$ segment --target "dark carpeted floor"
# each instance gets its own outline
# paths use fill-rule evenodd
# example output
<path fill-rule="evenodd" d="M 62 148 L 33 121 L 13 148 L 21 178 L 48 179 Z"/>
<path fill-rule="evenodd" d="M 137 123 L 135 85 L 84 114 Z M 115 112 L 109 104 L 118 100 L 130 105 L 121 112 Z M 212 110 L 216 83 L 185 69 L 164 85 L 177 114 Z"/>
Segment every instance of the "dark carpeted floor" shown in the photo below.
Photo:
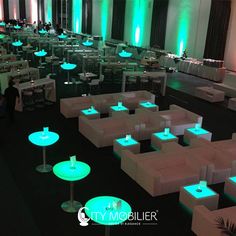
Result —
<path fill-rule="evenodd" d="M 27 138 L 30 133 L 41 129 L 45 126 L 60 134 L 60 140 L 55 144 L 47 149 L 48 162 L 54 164 L 67 159 L 71 155 L 77 155 L 77 159 L 88 163 L 91 167 L 91 174 L 86 178 L 75 183 L 75 198 L 84 204 L 93 197 L 103 195 L 113 195 L 121 198 L 129 202 L 133 210 L 138 212 L 158 210 L 158 224 L 154 226 L 149 225 L 133 226 L 116 226 L 111 228 L 111 235 L 115 236 L 122 235 L 126 236 L 135 235 L 153 236 L 158 235 L 194 235 L 191 231 L 191 215 L 184 210 L 179 204 L 178 193 L 154 198 L 147 193 L 120 169 L 120 160 L 113 155 L 112 147 L 98 149 L 82 136 L 78 131 L 77 119 L 66 119 L 59 113 L 59 102 L 53 106 L 31 112 L 17 113 L 15 125 L 9 125 L 4 118 L 0 120 L 0 126 L 1 132 L 0 139 L 1 157 L 0 161 L 1 199 L 1 223 L 0 235 L 7 236 L 22 236 L 29 235 L 34 236 L 38 235 L 47 236 L 71 236 L 86 235 L 97 236 L 104 235 L 104 227 L 92 225 L 85 227 L 80 227 L 76 214 L 69 214 L 62 211 L 59 205 L 64 201 L 69 199 L 69 184 L 55 177 L 53 173 L 41 174 L 35 171 L 35 167 L 42 162 L 42 150 L 29 142 Z M 232 133 L 236 131 L 236 113 L 228 110 L 223 105 L 211 104 L 171 88 L 167 88 L 167 97 L 157 97 L 157 102 L 162 110 L 167 109 L 169 104 L 174 103 L 199 114 L 204 117 L 203 127 L 207 129 L 213 133 L 213 140 L 230 138 Z M 58 97 L 65 97 L 71 94 L 76 95 L 73 87 L 69 89 L 62 84 L 64 76 L 56 76 L 57 81 Z M 223 185 L 219 184 L 211 187 L 220 194 L 220 208 L 235 205 L 223 195 Z M 142 142 L 142 150 L 149 150 L 150 141 Z"/>

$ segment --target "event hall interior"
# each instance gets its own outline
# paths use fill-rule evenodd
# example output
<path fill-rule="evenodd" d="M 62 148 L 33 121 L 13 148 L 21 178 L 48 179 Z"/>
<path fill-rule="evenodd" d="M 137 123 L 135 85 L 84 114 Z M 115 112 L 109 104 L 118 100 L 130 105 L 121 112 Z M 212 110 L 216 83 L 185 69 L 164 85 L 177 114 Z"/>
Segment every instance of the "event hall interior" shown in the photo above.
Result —
<path fill-rule="evenodd" d="M 95 236 L 178 235 L 219 236 L 236 234 L 236 22 L 236 0 L 0 0 L 0 166 L 1 236 L 73 236 L 82 235 Z"/>

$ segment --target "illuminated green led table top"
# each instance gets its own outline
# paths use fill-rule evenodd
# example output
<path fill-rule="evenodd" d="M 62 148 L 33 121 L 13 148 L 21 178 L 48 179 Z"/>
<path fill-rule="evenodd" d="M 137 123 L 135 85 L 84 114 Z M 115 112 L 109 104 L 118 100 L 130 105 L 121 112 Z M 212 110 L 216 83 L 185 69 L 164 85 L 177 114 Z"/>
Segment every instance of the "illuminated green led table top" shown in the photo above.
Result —
<path fill-rule="evenodd" d="M 5 37 L 5 35 L 1 34 L 0 35 L 0 39 L 6 38 Z"/>
<path fill-rule="evenodd" d="M 199 127 L 199 128 L 196 129 L 195 127 L 191 128 L 186 129 L 191 133 L 198 136 L 198 135 L 202 135 L 210 133 L 208 131 L 204 129 Z"/>
<path fill-rule="evenodd" d="M 138 144 L 138 142 L 134 139 L 131 137 L 127 140 L 126 138 L 120 138 L 115 140 L 121 145 L 124 146 L 129 146 Z"/>
<path fill-rule="evenodd" d="M 195 184 L 195 185 L 186 186 L 183 188 L 195 198 L 199 199 L 209 197 L 215 196 L 217 195 L 213 190 L 206 186 L 205 187 L 201 187 L 201 192 L 197 190 L 199 186 L 199 184 Z"/>
<path fill-rule="evenodd" d="M 67 70 L 72 70 L 76 68 L 77 66 L 78 65 L 74 64 L 64 62 L 61 66 L 62 69 Z"/>
<path fill-rule="evenodd" d="M 89 41 L 86 41 L 82 43 L 83 45 L 88 47 L 93 45 L 93 42 Z"/>
<path fill-rule="evenodd" d="M 43 57 L 47 55 L 47 52 L 43 50 L 36 52 L 34 52 L 35 56 L 39 57 Z"/>
<path fill-rule="evenodd" d="M 236 176 L 232 177 L 230 177 L 229 180 L 230 180 L 235 183 L 236 183 Z"/>
<path fill-rule="evenodd" d="M 166 134 L 163 132 L 157 132 L 159 133 L 154 133 L 154 136 L 160 139 L 161 140 L 165 141 L 168 140 L 176 139 L 178 138 L 174 135 L 170 133 Z"/>
<path fill-rule="evenodd" d="M 42 29 L 38 31 L 40 34 L 44 34 L 48 33 L 46 30 Z"/>
<path fill-rule="evenodd" d="M 108 226 L 121 224 L 122 223 L 128 219 L 132 211 L 131 206 L 125 201 L 119 198 L 111 196 L 100 196 L 89 200 L 85 205 L 85 211 L 88 217 L 89 217 L 95 222 L 99 224 Z"/>
<path fill-rule="evenodd" d="M 17 25 L 13 27 L 15 28 L 13 29 L 18 29 L 16 30 L 21 29 L 21 26 Z"/>
<path fill-rule="evenodd" d="M 19 47 L 23 45 L 23 43 L 19 40 L 12 43 L 12 45 L 16 47 Z"/>
<path fill-rule="evenodd" d="M 67 37 L 67 35 L 66 35 L 62 33 L 63 34 L 58 35 L 58 38 L 61 39 L 66 39 Z"/>
<path fill-rule="evenodd" d="M 122 50 L 119 54 L 120 57 L 126 58 L 130 58 L 132 55 L 132 53 L 128 52 L 127 52 L 124 50 Z"/>
<path fill-rule="evenodd" d="M 144 102 L 140 102 L 140 105 L 146 108 L 152 108 L 157 107 L 157 105 L 148 101 L 142 101 Z"/>
<path fill-rule="evenodd" d="M 72 169 L 71 165 L 71 161 L 64 161 L 57 164 L 53 167 L 53 173 L 59 178 L 66 181 L 76 181 L 80 180 L 84 178 L 90 173 L 91 169 L 89 165 L 83 162 L 77 161 L 76 160 L 75 165 Z"/>
<path fill-rule="evenodd" d="M 38 131 L 33 133 L 28 136 L 29 141 L 35 145 L 43 147 L 49 146 L 55 143 L 59 140 L 59 135 L 57 133 L 49 131 L 48 132 Z"/>
<path fill-rule="evenodd" d="M 2 27 L 6 25 L 6 23 L 2 21 L 1 23 L 0 21 L 0 27 Z"/>
<path fill-rule="evenodd" d="M 121 106 L 115 105 L 117 106 L 111 106 L 111 109 L 115 111 L 126 111 L 129 109 L 125 107 L 126 106 L 120 105 Z"/>
<path fill-rule="evenodd" d="M 80 111 L 85 115 L 92 115 L 99 114 L 99 113 L 96 109 L 92 108 L 88 108 L 90 109 L 85 109 Z"/>

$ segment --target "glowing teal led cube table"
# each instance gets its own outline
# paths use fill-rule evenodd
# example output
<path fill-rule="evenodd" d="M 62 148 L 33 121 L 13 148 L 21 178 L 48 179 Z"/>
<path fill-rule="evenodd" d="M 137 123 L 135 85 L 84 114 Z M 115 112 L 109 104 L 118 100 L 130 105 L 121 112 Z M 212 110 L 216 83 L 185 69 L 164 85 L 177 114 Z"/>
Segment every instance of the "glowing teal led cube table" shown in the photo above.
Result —
<path fill-rule="evenodd" d="M 84 41 L 86 42 L 82 42 L 82 46 L 83 45 L 87 47 L 89 47 L 93 45 L 93 42 L 88 40 Z"/>
<path fill-rule="evenodd" d="M 151 146 L 155 149 L 160 149 L 162 148 L 162 144 L 172 142 L 177 142 L 178 144 L 178 137 L 177 137 L 168 131 L 169 132 L 164 132 L 166 131 L 162 132 L 153 133 L 151 137 Z"/>
<path fill-rule="evenodd" d="M 154 112 L 159 110 L 159 106 L 151 102 L 147 101 L 141 101 L 139 104 L 139 106 L 140 108 L 149 110 Z"/>
<path fill-rule="evenodd" d="M 42 58 L 46 56 L 47 54 L 47 52 L 43 49 L 40 51 L 34 52 L 34 54 L 35 56 L 40 58 L 40 62 L 38 68 L 40 69 L 44 69 L 45 68 L 42 63 Z"/>
<path fill-rule="evenodd" d="M 73 162 L 72 159 L 69 161 L 64 161 L 57 164 L 53 167 L 53 173 L 59 178 L 65 181 L 69 181 L 70 183 L 70 200 L 63 203 L 62 202 L 61 208 L 66 212 L 73 213 L 78 212 L 78 211 L 82 206 L 83 205 L 79 202 L 74 200 L 74 182 L 82 179 L 86 177 L 87 177 L 91 170 L 89 165 L 83 162 L 77 161 L 76 162 L 76 158 Z"/>
<path fill-rule="evenodd" d="M 45 173 L 49 172 L 52 170 L 52 166 L 48 164 L 46 164 L 46 147 L 49 146 L 53 145 L 55 143 L 59 140 L 59 136 L 57 133 L 49 131 L 48 128 L 44 128 L 44 130 L 42 131 L 35 132 L 29 135 L 28 138 L 31 143 L 35 145 L 39 146 L 43 148 L 43 164 L 36 167 L 36 169 L 38 172 Z"/>
<path fill-rule="evenodd" d="M 235 200 L 236 202 L 236 176 L 228 178 L 225 182 L 224 189 L 224 193 Z"/>
<path fill-rule="evenodd" d="M 124 112 L 129 114 L 129 109 L 122 104 L 122 102 L 118 102 L 117 105 L 111 106 L 110 109 L 109 114 L 111 117 L 113 113 L 120 112 Z"/>
<path fill-rule="evenodd" d="M 3 21 L 0 22 L 0 27 L 5 27 L 6 25 L 7 24 Z"/>
<path fill-rule="evenodd" d="M 100 112 L 96 110 L 92 105 L 90 108 L 81 110 L 80 113 L 80 115 L 86 116 L 88 119 L 96 119 L 100 118 Z"/>
<path fill-rule="evenodd" d="M 184 134 L 184 142 L 188 144 L 190 144 L 191 140 L 192 139 L 201 138 L 205 139 L 209 141 L 211 141 L 212 135 L 212 133 L 200 127 L 196 126 L 194 127 L 185 129 Z"/>
<path fill-rule="evenodd" d="M 16 30 L 20 30 L 22 27 L 18 25 L 15 25 L 14 28 Z"/>
<path fill-rule="evenodd" d="M 210 210 L 216 210 L 218 207 L 219 198 L 219 194 L 218 194 L 211 189 L 207 186 L 199 186 L 199 184 L 193 184 L 195 185 L 191 185 L 182 187 L 181 186 L 179 199 L 180 203 L 181 203 L 190 210 L 193 210 L 195 206 L 199 205 L 203 205 L 209 209 Z"/>
<path fill-rule="evenodd" d="M 74 82 L 70 81 L 70 71 L 75 69 L 77 66 L 78 65 L 74 64 L 65 62 L 63 64 L 62 63 L 60 67 L 62 68 L 62 69 L 67 71 L 67 81 L 64 82 L 64 84 L 68 85 L 73 83 Z"/>
<path fill-rule="evenodd" d="M 105 231 L 105 236 L 109 236 L 110 234 L 110 226 L 118 225 L 121 224 L 127 220 L 128 220 L 132 212 L 131 206 L 125 201 L 119 198 L 111 196 L 101 196 L 90 199 L 85 205 L 85 212 L 86 214 L 90 219 L 98 224 L 104 225 L 106 226 Z"/>
<path fill-rule="evenodd" d="M 121 158 L 122 150 L 129 150 L 135 154 L 140 153 L 140 143 L 133 138 L 129 135 L 125 135 L 127 136 L 123 138 L 115 139 L 113 142 L 113 152 Z"/>

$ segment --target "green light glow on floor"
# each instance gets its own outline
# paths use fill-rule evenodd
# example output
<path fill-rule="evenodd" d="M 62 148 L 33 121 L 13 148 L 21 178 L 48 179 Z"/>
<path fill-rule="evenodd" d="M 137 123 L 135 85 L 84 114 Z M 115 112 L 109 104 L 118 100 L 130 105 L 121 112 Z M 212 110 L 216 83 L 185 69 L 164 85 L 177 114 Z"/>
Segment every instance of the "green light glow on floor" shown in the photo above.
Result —
<path fill-rule="evenodd" d="M 181 4 L 181 8 L 180 6 L 181 12 L 179 18 L 178 26 L 177 47 L 176 53 L 180 56 L 182 56 L 184 50 L 187 49 L 187 44 L 189 35 L 190 14 L 189 10 L 190 10 L 189 4 L 189 0 L 182 0 L 180 4 Z"/>
<path fill-rule="evenodd" d="M 109 0 L 102 0 L 101 3 L 101 33 L 104 41 L 105 39 L 106 41 L 108 27 L 108 23 L 109 9 Z"/>
<path fill-rule="evenodd" d="M 133 0 L 132 24 L 132 28 L 131 32 L 132 36 L 131 39 L 131 43 L 136 46 L 142 46 L 144 37 L 145 37 L 145 23 L 147 19 L 147 13 L 148 9 L 149 1 L 145 0 Z"/>
<path fill-rule="evenodd" d="M 72 30 L 76 33 L 81 33 L 82 23 L 82 0 L 73 0 L 72 13 L 72 19 L 73 29 Z"/>
<path fill-rule="evenodd" d="M 48 24 L 48 22 L 52 22 L 52 0 L 46 0 L 45 3 L 45 20 Z"/>

